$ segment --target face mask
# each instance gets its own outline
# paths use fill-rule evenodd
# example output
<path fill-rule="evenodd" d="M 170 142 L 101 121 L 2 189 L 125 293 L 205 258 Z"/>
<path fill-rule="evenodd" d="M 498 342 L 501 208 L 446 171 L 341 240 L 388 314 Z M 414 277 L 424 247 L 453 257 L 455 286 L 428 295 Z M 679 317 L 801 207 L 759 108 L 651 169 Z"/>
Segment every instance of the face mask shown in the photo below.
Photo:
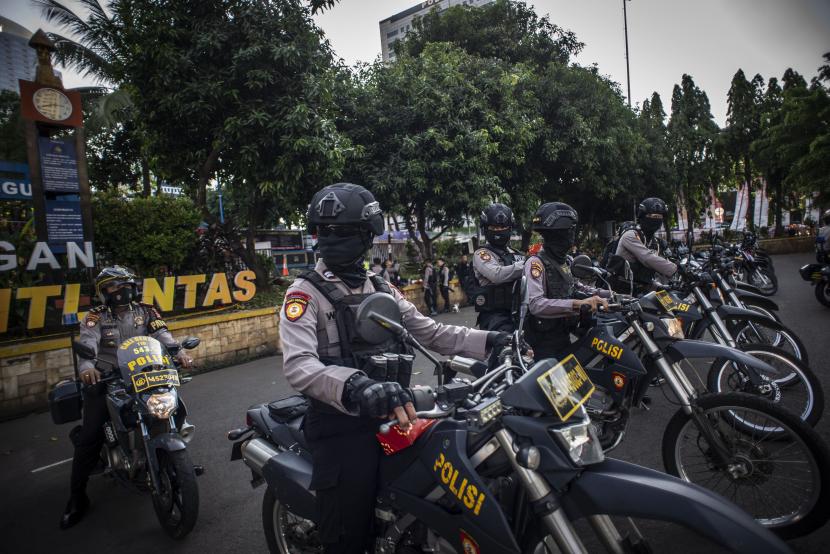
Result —
<path fill-rule="evenodd" d="M 649 235 L 653 235 L 657 230 L 659 230 L 663 223 L 662 219 L 646 218 L 641 218 L 640 225 L 644 232 Z"/>
<path fill-rule="evenodd" d="M 575 243 L 575 229 L 557 230 L 542 232 L 544 243 L 544 250 L 548 253 L 555 259 L 560 262 L 564 261 L 565 257 Z"/>
<path fill-rule="evenodd" d="M 335 235 L 323 236 L 318 237 L 318 247 L 324 262 L 328 268 L 351 288 L 357 288 L 365 279 L 365 271 L 363 267 L 363 260 L 365 252 L 371 247 L 371 236 L 368 232 L 353 236 L 339 237 Z"/>
<path fill-rule="evenodd" d="M 485 233 L 485 237 L 490 244 L 498 247 L 503 248 L 507 245 L 510 239 L 511 234 L 510 230 L 500 231 L 496 232 L 487 230 Z"/>
<path fill-rule="evenodd" d="M 108 304 L 113 307 L 117 307 L 129 305 L 134 300 L 134 291 L 132 287 L 122 287 L 117 289 L 108 295 Z"/>

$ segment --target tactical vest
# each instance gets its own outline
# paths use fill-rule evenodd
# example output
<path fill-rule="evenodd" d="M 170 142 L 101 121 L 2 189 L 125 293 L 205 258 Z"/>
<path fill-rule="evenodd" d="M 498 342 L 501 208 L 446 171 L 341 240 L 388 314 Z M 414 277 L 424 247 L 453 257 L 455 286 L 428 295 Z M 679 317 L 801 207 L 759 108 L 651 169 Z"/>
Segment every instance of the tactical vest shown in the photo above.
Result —
<path fill-rule="evenodd" d="M 413 350 L 399 338 L 393 337 L 380 344 L 371 344 L 366 342 L 357 334 L 356 315 L 357 308 L 370 293 L 351 294 L 344 291 L 334 283 L 326 280 L 318 273 L 312 270 L 298 275 L 315 287 L 334 306 L 336 326 L 339 338 L 340 356 L 321 356 L 319 360 L 326 365 L 334 365 L 353 368 L 365 372 L 369 378 L 383 382 L 397 382 L 403 387 L 409 387 L 414 359 Z M 369 277 L 376 291 L 392 295 L 389 284 L 376 274 Z M 327 404 L 312 399 L 312 405 L 323 413 L 342 413 Z"/>
<path fill-rule="evenodd" d="M 621 256 L 614 254 L 608 264 L 608 269 L 612 273 L 613 279 L 611 279 L 612 288 L 617 292 L 628 294 L 631 290 L 631 284 L 625 277 L 625 259 Z M 657 272 L 636 260 L 627 262 L 631 271 L 634 283 L 634 292 L 642 291 L 649 288 Z M 639 240 L 648 247 L 644 233 L 638 228 L 634 230 Z"/>
<path fill-rule="evenodd" d="M 474 304 L 476 312 L 510 311 L 512 308 L 512 296 L 514 283 L 512 281 L 499 284 L 481 285 L 476 278 L 476 288 L 470 294 Z M 503 266 L 508 266 L 515 263 L 515 258 L 513 253 L 508 250 L 503 251 L 489 244 L 484 247 L 498 256 Z"/>
<path fill-rule="evenodd" d="M 564 263 L 559 263 L 551 258 L 543 249 L 537 256 L 544 266 L 545 270 L 545 297 L 551 299 L 564 299 L 573 298 L 576 288 L 576 282 L 570 271 L 569 267 Z M 578 322 L 578 317 L 542 318 L 529 314 L 527 321 L 527 335 L 528 341 L 531 345 L 545 339 L 545 335 L 560 335 L 565 336 L 573 330 Z"/>

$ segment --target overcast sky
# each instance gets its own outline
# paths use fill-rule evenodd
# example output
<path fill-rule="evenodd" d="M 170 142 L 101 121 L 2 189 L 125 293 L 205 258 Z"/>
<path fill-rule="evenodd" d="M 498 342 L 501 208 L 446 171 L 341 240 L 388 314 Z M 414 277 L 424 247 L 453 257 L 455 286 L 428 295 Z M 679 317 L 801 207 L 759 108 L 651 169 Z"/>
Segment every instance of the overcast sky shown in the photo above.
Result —
<path fill-rule="evenodd" d="M 627 3 L 631 62 L 632 102 L 638 105 L 655 90 L 660 93 L 668 112 L 672 87 L 687 72 L 708 95 L 716 121 L 722 126 L 726 118 L 726 95 L 732 76 L 740 66 L 750 79 L 755 74 L 780 77 L 788 67 L 792 67 L 810 79 L 822 63 L 822 54 L 830 50 L 830 0 L 632 0 Z M 601 72 L 621 84 L 624 94 L 626 80 L 622 0 L 528 0 L 540 15 L 549 15 L 552 22 L 575 33 L 586 46 L 576 61 L 584 65 L 597 64 Z M 350 64 L 360 61 L 372 62 L 380 52 L 379 21 L 417 4 L 416 0 L 342 0 L 336 7 L 314 18 L 328 36 L 336 54 Z M 29 0 L 0 0 L 0 14 L 21 24 L 33 31 L 43 24 Z M 78 76 L 66 73 L 65 86 L 76 86 L 84 82 Z M 70 5 L 77 6 L 76 0 L 67 0 Z"/>

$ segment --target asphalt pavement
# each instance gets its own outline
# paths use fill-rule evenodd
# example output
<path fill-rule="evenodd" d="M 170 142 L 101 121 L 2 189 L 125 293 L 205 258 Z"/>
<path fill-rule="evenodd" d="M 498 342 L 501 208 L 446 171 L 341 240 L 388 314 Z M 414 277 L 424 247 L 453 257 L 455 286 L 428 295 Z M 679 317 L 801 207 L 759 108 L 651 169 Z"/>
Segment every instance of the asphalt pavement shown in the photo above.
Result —
<path fill-rule="evenodd" d="M 156 552 L 196 553 L 234 552 L 245 553 L 267 552 L 261 524 L 261 501 L 265 488 L 251 489 L 249 469 L 241 462 L 229 462 L 231 444 L 226 438 L 226 431 L 243 425 L 246 407 L 293 394 L 281 372 L 282 358 L 276 356 L 198 375 L 181 389 L 197 431 L 189 449 L 193 461 L 206 467 L 205 474 L 199 478 L 200 512 L 195 530 L 179 543 L 167 538 L 157 523 L 149 496 L 127 489 L 102 475 L 92 477 L 88 490 L 93 506 L 85 519 L 76 527 L 64 532 L 57 527 L 68 493 L 72 449 L 67 435 L 74 424 L 55 426 L 47 413 L 36 414 L 0 424 L 0 553 L 73 553 L 116 552 L 120 554 Z M 830 389 L 830 310 L 817 303 L 810 285 L 801 280 L 796 270 L 813 259 L 811 254 L 776 256 L 774 261 L 781 288 L 773 299 L 780 304 L 782 320 L 800 335 L 808 350 L 814 372 L 819 376 L 826 391 Z M 651 411 L 635 411 L 627 436 L 612 456 L 661 470 L 660 440 L 666 424 L 676 409 L 659 389 L 653 389 Z M 680 527 L 656 522 L 639 522 L 656 552 L 689 553 L 717 553 L 719 548 Z M 789 542 L 795 553 L 826 553 L 830 542 L 830 524 L 807 537 Z M 441 322 L 472 326 L 476 315 L 469 307 L 458 313 L 437 316 Z M 415 380 L 422 384 L 431 382 L 432 370 L 420 355 Z M 830 441 L 830 427 L 825 416 L 816 427 L 824 439 Z M 590 552 L 602 552 L 595 542 L 589 543 Z"/>

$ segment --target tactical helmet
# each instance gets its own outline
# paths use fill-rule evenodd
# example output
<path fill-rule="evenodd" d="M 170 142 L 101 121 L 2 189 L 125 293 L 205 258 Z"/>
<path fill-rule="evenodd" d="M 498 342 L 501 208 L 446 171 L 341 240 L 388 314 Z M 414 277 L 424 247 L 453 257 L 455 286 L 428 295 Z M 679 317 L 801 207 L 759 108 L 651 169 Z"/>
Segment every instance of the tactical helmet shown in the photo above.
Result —
<path fill-rule="evenodd" d="M 649 215 L 656 214 L 660 214 L 664 220 L 668 214 L 666 203 L 661 198 L 651 197 L 643 200 L 637 207 L 636 216 L 638 220 Z"/>
<path fill-rule="evenodd" d="M 570 206 L 561 202 L 549 202 L 540 206 L 533 218 L 532 223 L 532 229 L 535 231 L 560 230 L 565 230 L 570 229 L 578 224 L 578 213 Z"/>
<path fill-rule="evenodd" d="M 480 213 L 480 228 L 485 229 L 489 226 L 496 226 L 513 228 L 514 224 L 514 218 L 512 210 L 507 206 L 501 203 L 493 203 Z"/>
<path fill-rule="evenodd" d="M 349 183 L 337 183 L 325 187 L 316 193 L 311 200 L 307 214 L 307 225 L 309 233 L 314 234 L 320 225 L 349 225 L 362 227 L 370 231 L 375 235 L 383 234 L 384 228 L 383 215 L 379 204 L 375 199 L 372 193 L 362 186 Z"/>
<path fill-rule="evenodd" d="M 95 280 L 95 291 L 100 302 L 108 306 L 129 304 L 137 295 L 138 291 L 138 286 L 136 280 L 136 276 L 127 268 L 121 266 L 115 265 L 103 269 L 98 275 Z M 119 287 L 126 285 L 131 285 L 131 291 L 127 298 L 116 298 L 121 295 L 117 291 L 115 295 L 105 292 L 104 285 L 115 285 Z"/>

